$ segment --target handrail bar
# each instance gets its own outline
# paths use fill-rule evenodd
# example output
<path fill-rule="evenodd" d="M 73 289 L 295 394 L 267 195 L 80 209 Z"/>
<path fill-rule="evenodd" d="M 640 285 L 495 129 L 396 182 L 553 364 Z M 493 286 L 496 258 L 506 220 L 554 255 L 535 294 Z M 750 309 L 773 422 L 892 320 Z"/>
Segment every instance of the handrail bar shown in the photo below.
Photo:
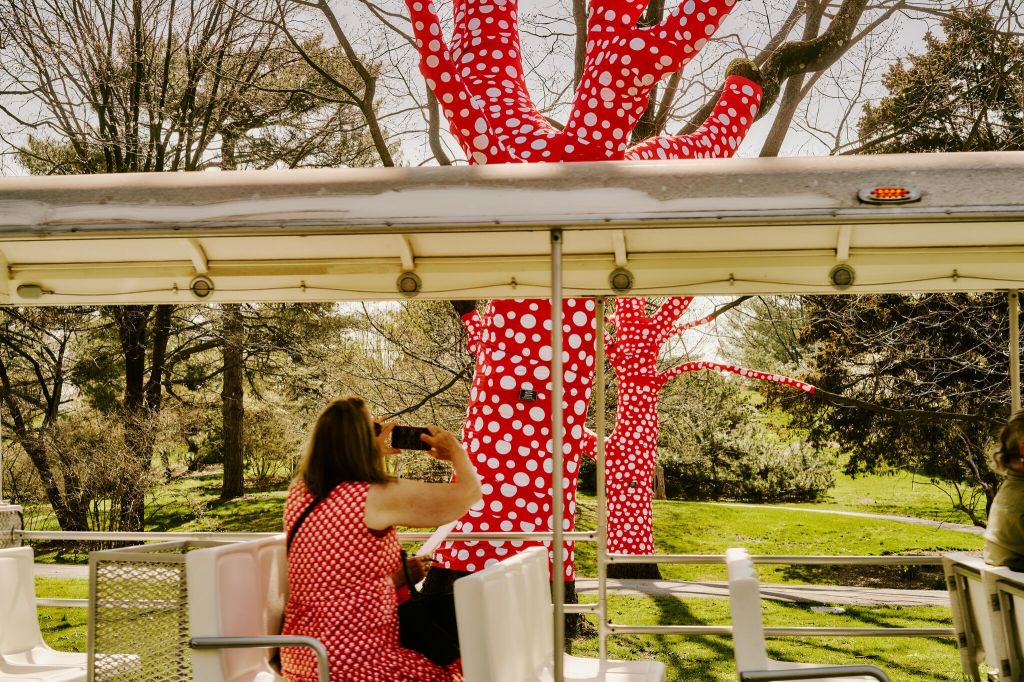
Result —
<path fill-rule="evenodd" d="M 760 564 L 811 565 L 916 565 L 942 565 L 942 557 L 935 555 L 889 555 L 881 556 L 831 555 L 751 555 L 752 562 Z M 634 564 L 725 564 L 725 555 L 662 554 L 658 555 L 637 555 L 609 554 L 608 563 Z"/>
<path fill-rule="evenodd" d="M 15 530 L 14 534 L 26 540 L 131 541 L 146 542 L 151 541 L 186 540 L 201 541 L 205 540 L 240 541 L 273 536 L 280 533 L 262 532 L 230 532 L 208 531 L 186 532 L 112 532 Z M 901 555 L 869 556 L 841 555 L 751 555 L 753 562 L 759 564 L 810 565 L 914 565 L 937 566 L 942 564 L 941 556 Z M 725 556 L 720 554 L 663 554 L 641 555 L 608 554 L 608 563 L 633 564 L 691 564 L 702 565 L 725 564 Z M 506 532 L 475 532 L 471 533 L 452 533 L 445 539 L 462 541 L 479 540 L 503 540 L 507 541 L 550 540 L 553 534 L 549 532 L 520 533 Z M 594 542 L 598 531 L 563 532 L 563 538 L 567 541 Z M 398 532 L 398 539 L 404 541 L 423 541 L 432 536 L 431 532 Z"/>
<path fill-rule="evenodd" d="M 264 532 L 112 532 L 70 531 L 42 531 L 20 530 L 14 534 L 26 540 L 85 541 L 113 542 L 126 541 L 138 542 L 161 541 L 242 541 L 270 537 L 282 533 Z M 497 540 L 514 541 L 551 540 L 553 532 L 474 532 L 472 533 L 450 533 L 445 540 L 472 541 L 470 540 Z M 564 541 L 592 542 L 596 540 L 597 531 L 579 531 L 562 533 Z M 432 532 L 398 532 L 398 539 L 404 541 L 427 540 L 432 536 Z"/>
<path fill-rule="evenodd" d="M 190 640 L 190 645 L 192 649 L 203 650 L 230 648 L 264 648 L 303 647 L 311 649 L 317 658 L 317 679 L 321 682 L 330 682 L 329 659 L 325 646 L 318 640 L 311 637 L 291 635 L 273 635 L 269 636 L 211 636 L 195 637 Z"/>
<path fill-rule="evenodd" d="M 782 682 L 806 680 L 819 680 L 831 678 L 841 678 L 845 680 L 869 677 L 880 682 L 890 682 L 890 679 L 884 671 L 874 665 L 846 665 L 842 666 L 823 666 L 739 672 L 739 682 Z"/>
<path fill-rule="evenodd" d="M 793 627 L 764 627 L 764 635 L 769 636 L 800 637 L 811 636 L 840 637 L 860 636 L 883 637 L 954 637 L 956 633 L 953 628 L 880 628 L 858 627 L 823 627 L 795 626 Z M 628 634 L 651 635 L 702 636 L 711 635 L 732 636 L 732 626 L 678 625 L 633 625 L 608 623 L 609 634 L 620 635 Z"/>

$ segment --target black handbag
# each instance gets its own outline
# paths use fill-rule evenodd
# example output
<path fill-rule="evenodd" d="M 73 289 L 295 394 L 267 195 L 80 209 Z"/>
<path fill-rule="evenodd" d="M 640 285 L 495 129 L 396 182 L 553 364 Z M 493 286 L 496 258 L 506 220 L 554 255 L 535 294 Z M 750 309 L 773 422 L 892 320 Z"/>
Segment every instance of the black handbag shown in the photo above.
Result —
<path fill-rule="evenodd" d="M 405 648 L 417 651 L 436 664 L 446 666 L 452 663 L 460 657 L 458 634 L 453 593 L 447 593 L 424 595 L 417 590 L 411 579 L 406 561 L 406 552 L 402 550 L 401 555 L 403 568 L 409 592 L 409 599 L 398 606 L 399 636 L 401 645 Z"/>

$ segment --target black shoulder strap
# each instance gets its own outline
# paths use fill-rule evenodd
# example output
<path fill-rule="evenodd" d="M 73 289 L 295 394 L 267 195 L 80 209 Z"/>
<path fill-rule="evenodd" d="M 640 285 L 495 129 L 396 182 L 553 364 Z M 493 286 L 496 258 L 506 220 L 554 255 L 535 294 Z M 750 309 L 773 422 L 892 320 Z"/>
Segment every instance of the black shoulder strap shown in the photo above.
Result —
<path fill-rule="evenodd" d="M 324 497 L 319 497 L 321 498 L 316 498 L 305 508 L 292 527 L 289 533 L 286 544 L 286 555 L 289 550 L 298 531 L 302 524 L 318 504 L 327 498 Z"/>

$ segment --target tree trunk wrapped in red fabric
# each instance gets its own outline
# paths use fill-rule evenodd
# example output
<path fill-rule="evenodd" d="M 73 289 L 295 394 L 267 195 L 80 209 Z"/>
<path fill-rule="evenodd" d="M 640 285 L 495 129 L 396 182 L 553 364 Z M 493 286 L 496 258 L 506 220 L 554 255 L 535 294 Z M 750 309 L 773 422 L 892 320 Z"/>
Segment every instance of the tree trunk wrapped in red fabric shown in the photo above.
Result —
<path fill-rule="evenodd" d="M 462 316 L 469 336 L 468 349 L 477 358 L 462 441 L 482 480 L 483 498 L 455 525 L 454 532 L 551 532 L 552 487 L 551 302 L 546 299 L 491 300 L 482 316 L 474 310 Z M 568 299 L 563 302 L 563 486 L 564 531 L 573 530 L 580 457 L 586 435 L 585 424 L 595 368 L 595 303 L 587 299 Z M 474 572 L 539 542 L 444 542 L 434 556 L 435 564 L 451 570 Z M 572 543 L 565 543 L 565 580 L 574 580 Z"/>

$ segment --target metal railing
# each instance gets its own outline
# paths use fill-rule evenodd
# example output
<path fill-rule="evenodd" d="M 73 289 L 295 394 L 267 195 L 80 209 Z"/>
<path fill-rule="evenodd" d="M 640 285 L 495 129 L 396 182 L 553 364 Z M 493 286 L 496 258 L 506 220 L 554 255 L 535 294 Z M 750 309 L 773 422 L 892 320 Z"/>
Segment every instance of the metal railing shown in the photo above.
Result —
<path fill-rule="evenodd" d="M 885 556 L 771 555 L 751 555 L 754 564 L 801 565 L 834 565 L 889 566 L 909 565 L 942 566 L 942 559 L 938 556 L 896 555 Z M 955 637 L 955 628 L 803 627 L 764 627 L 765 636 L 784 636 L 801 637 L 814 636 L 837 637 Z M 603 629 L 610 635 L 640 634 L 655 635 L 696 636 L 720 635 L 731 636 L 732 626 L 709 626 L 697 625 L 689 626 L 667 625 L 640 626 L 608 622 Z M 614 554 L 606 556 L 609 563 L 630 564 L 725 564 L 725 555 L 633 555 Z"/>
<path fill-rule="evenodd" d="M 85 542 L 217 541 L 242 541 L 271 536 L 277 533 L 165 532 L 122 533 L 118 532 L 13 531 L 22 540 L 74 541 Z M 913 555 L 867 556 L 793 555 L 751 555 L 754 564 L 838 566 L 843 565 L 874 566 L 942 566 L 941 557 Z M 765 635 L 780 637 L 954 637 L 954 628 L 802 627 L 764 627 Z M 606 635 L 731 636 L 732 626 L 704 625 L 635 625 L 605 622 Z M 710 554 L 692 555 L 640 555 L 606 554 L 607 563 L 640 564 L 725 565 L 725 555 Z M 451 533 L 446 540 L 552 541 L 552 533 L 479 533 Z M 563 611 L 568 614 L 591 613 L 601 616 L 607 611 L 600 598 L 596 603 L 566 604 Z M 55 599 L 39 598 L 37 604 L 45 607 L 88 608 L 88 599 Z M 597 530 L 562 533 L 564 541 L 595 542 L 598 536 Z M 402 541 L 423 541 L 430 537 L 430 532 L 399 532 L 397 537 Z"/>

